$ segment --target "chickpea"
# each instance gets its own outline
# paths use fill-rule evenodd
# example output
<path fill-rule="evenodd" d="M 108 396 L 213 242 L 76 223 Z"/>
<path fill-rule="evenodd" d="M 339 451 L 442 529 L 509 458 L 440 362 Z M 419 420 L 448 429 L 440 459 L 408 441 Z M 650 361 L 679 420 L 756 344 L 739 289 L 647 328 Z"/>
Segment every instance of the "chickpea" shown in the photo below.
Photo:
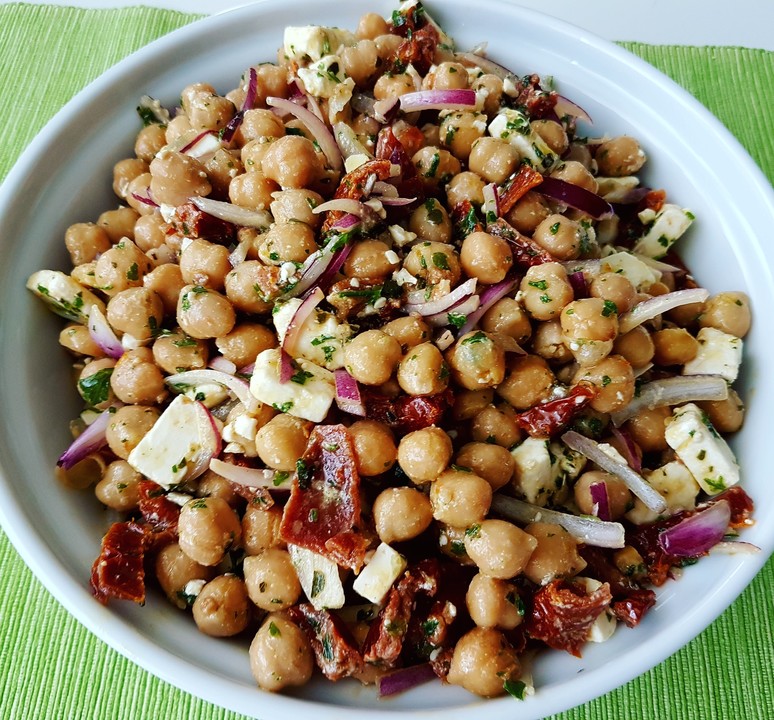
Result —
<path fill-rule="evenodd" d="M 80 373 L 77 385 L 78 392 L 86 400 L 87 404 L 99 410 L 106 410 L 114 400 L 115 396 L 109 381 L 112 380 L 112 375 L 115 371 L 116 361 L 110 358 L 102 358 L 93 360 L 85 365 Z M 101 398 L 98 402 L 93 402 Z"/>
<path fill-rule="evenodd" d="M 441 119 L 439 134 L 441 143 L 450 150 L 457 159 L 463 162 L 468 160 L 473 143 L 485 135 L 487 119 L 485 114 L 477 112 L 452 112 Z"/>
<path fill-rule="evenodd" d="M 161 327 L 164 315 L 164 308 L 161 298 L 154 292 L 143 287 L 134 287 L 119 292 L 111 297 L 107 306 L 107 320 L 114 329 L 126 334 L 141 342 L 147 341 L 157 335 Z"/>
<path fill-rule="evenodd" d="M 256 140 L 277 139 L 285 136 L 285 127 L 280 118 L 271 110 L 255 108 L 244 111 L 242 122 L 236 134 L 235 139 L 238 144 L 243 146 L 252 141 Z"/>
<path fill-rule="evenodd" d="M 65 233 L 65 244 L 70 255 L 71 262 L 75 266 L 94 261 L 103 253 L 107 252 L 111 247 L 110 238 L 103 228 L 93 223 L 77 223 L 68 227 Z"/>
<path fill-rule="evenodd" d="M 164 126 L 157 124 L 152 124 L 144 127 L 139 131 L 135 139 L 134 150 L 136 156 L 147 163 L 150 163 L 158 152 L 166 145 L 166 140 Z"/>
<path fill-rule="evenodd" d="M 376 100 L 391 100 L 411 92 L 415 91 L 414 81 L 412 77 L 406 73 L 397 73 L 393 74 L 383 74 L 377 79 L 373 89 L 373 93 Z M 381 56 L 381 47 L 379 46 L 383 44 L 378 37 L 375 41 L 377 50 Z"/>
<path fill-rule="evenodd" d="M 634 138 L 627 136 L 620 136 L 599 144 L 595 158 L 601 176 L 621 177 L 631 175 L 639 171 L 646 161 L 646 157 L 639 144 Z"/>
<path fill-rule="evenodd" d="M 425 279 L 428 285 L 438 285 L 441 281 L 448 280 L 450 286 L 455 285 L 460 278 L 461 272 L 459 259 L 454 248 L 450 245 L 443 243 L 426 241 L 414 245 L 404 259 L 404 268 L 413 275 Z"/>
<path fill-rule="evenodd" d="M 472 620 L 478 627 L 491 628 L 498 628 L 509 630 L 518 626 L 523 620 L 524 610 L 517 589 L 514 585 L 503 580 L 490 577 L 479 573 L 471 581 L 466 594 L 466 604 Z"/>
<path fill-rule="evenodd" d="M 239 152 L 240 160 L 245 172 L 260 172 L 262 176 L 261 166 L 264 156 L 274 140 L 271 138 L 259 138 L 261 139 L 251 140 L 243 145 Z"/>
<path fill-rule="evenodd" d="M 562 310 L 573 298 L 573 290 L 564 267 L 558 263 L 552 262 L 530 267 L 521 282 L 520 289 L 523 295 L 523 305 L 529 316 L 534 319 L 543 321 L 552 319 L 559 316 Z"/>
<path fill-rule="evenodd" d="M 446 359 L 451 370 L 452 376 L 456 383 L 469 390 L 474 390 L 495 387 L 503 381 L 505 374 L 505 353 L 501 346 L 485 333 L 481 331 L 471 331 L 460 337 L 446 353 Z"/>
<path fill-rule="evenodd" d="M 236 311 L 259 315 L 269 313 L 272 307 L 269 303 L 267 297 L 261 289 L 266 277 L 266 271 L 264 265 L 256 260 L 248 260 L 238 265 L 231 273 L 226 276 L 225 283 L 225 290 L 226 296 Z"/>
<path fill-rule="evenodd" d="M 565 160 L 551 171 L 550 176 L 578 186 L 591 192 L 595 193 L 599 190 L 597 181 L 587 168 L 580 162 L 573 160 Z"/>
<path fill-rule="evenodd" d="M 428 342 L 420 344 L 409 350 L 398 365 L 397 378 L 401 388 L 408 394 L 414 396 L 426 396 L 438 394 L 447 388 L 449 381 L 449 370 L 439 349 L 433 343 Z"/>
<path fill-rule="evenodd" d="M 111 418 L 106 431 L 106 437 L 108 445 L 115 455 L 122 459 L 126 460 L 131 452 L 152 427 L 160 416 L 160 411 L 155 407 L 136 405 L 127 405 L 117 409 Z"/>
<path fill-rule="evenodd" d="M 192 128 L 189 120 L 186 114 L 180 113 L 170 120 L 166 127 L 165 136 L 166 141 L 165 144 L 170 144 L 177 140 L 188 133 L 192 133 Z"/>
<path fill-rule="evenodd" d="M 237 206 L 259 210 L 267 209 L 272 201 L 272 195 L 280 189 L 277 183 L 263 172 L 256 170 L 233 177 L 228 186 L 228 195 L 231 202 Z M 265 161 L 267 155 L 271 152 L 271 148 L 280 141 L 276 141 L 267 151 L 261 166 Z"/>
<path fill-rule="evenodd" d="M 310 190 L 300 189 L 290 189 L 274 193 L 270 209 L 276 223 L 289 223 L 294 221 L 304 223 L 315 229 L 321 224 L 322 215 L 313 213 L 313 209 L 323 202 L 323 198 L 317 193 Z"/>
<path fill-rule="evenodd" d="M 287 135 L 271 143 L 262 160 L 261 167 L 263 174 L 269 179 L 275 182 L 284 189 L 291 188 L 303 188 L 309 186 L 322 177 L 323 169 L 312 142 L 304 137 L 293 135 Z"/>
<path fill-rule="evenodd" d="M 346 277 L 382 281 L 400 265 L 400 258 L 387 244 L 379 240 L 366 240 L 360 241 L 354 245 L 343 266 L 343 272 Z"/>
<path fill-rule="evenodd" d="M 531 129 L 538 134 L 554 153 L 562 157 L 569 147 L 569 143 L 567 135 L 561 124 L 553 120 L 539 119 L 534 120 L 530 123 Z"/>
<path fill-rule="evenodd" d="M 564 344 L 563 339 L 560 321 L 557 319 L 538 324 L 532 342 L 532 352 L 550 362 L 557 364 L 564 364 L 573 361 L 573 356 L 568 347 Z"/>
<path fill-rule="evenodd" d="M 124 460 L 114 460 L 106 469 L 102 478 L 95 487 L 95 495 L 100 502 L 110 508 L 119 512 L 129 512 L 137 508 L 139 500 L 139 482 L 142 476 L 137 472 Z"/>
<path fill-rule="evenodd" d="M 187 245 L 180 256 L 180 266 L 182 277 L 186 284 L 202 286 L 215 290 L 223 290 L 225 278 L 232 268 L 229 258 L 228 248 L 196 237 Z"/>
<path fill-rule="evenodd" d="M 152 350 L 154 362 L 167 373 L 172 374 L 189 370 L 206 368 L 209 357 L 209 346 L 203 341 L 192 338 L 178 330 L 167 334 L 162 335 L 153 342 Z"/>
<path fill-rule="evenodd" d="M 494 397 L 494 393 L 491 389 L 477 390 L 462 390 L 455 392 L 453 412 L 453 416 L 455 420 L 470 420 L 483 410 L 493 403 Z"/>
<path fill-rule="evenodd" d="M 266 509 L 259 505 L 249 504 L 244 513 L 242 520 L 242 544 L 247 555 L 258 555 L 265 550 L 272 548 L 284 548 L 285 544 L 280 535 L 280 528 L 282 520 L 282 508 L 276 505 Z"/>
<path fill-rule="evenodd" d="M 471 435 L 474 441 L 499 445 L 508 449 L 521 439 L 521 432 L 512 410 L 506 404 L 498 407 L 490 405 L 479 412 L 473 419 L 471 426 Z"/>
<path fill-rule="evenodd" d="M 444 186 L 457 174 L 462 170 L 459 160 L 447 150 L 436 146 L 424 146 L 413 155 L 412 160 L 423 183 L 430 188 L 438 188 Z"/>
<path fill-rule="evenodd" d="M 508 242 L 503 239 L 482 231 L 470 233 L 464 240 L 460 252 L 460 262 L 463 270 L 470 277 L 476 277 L 482 284 L 493 284 L 503 280 L 512 266 L 513 258 Z"/>
<path fill-rule="evenodd" d="M 194 495 L 201 498 L 214 497 L 222 499 L 231 507 L 236 509 L 242 506 L 243 502 L 243 498 L 236 493 L 231 483 L 227 480 L 213 471 L 207 470 L 204 474 L 197 479 L 197 486 Z"/>
<path fill-rule="evenodd" d="M 631 402 L 635 391 L 634 377 L 631 365 L 622 357 L 618 355 L 611 355 L 592 366 L 581 366 L 575 375 L 574 382 L 589 382 L 597 388 L 597 395 L 590 403 L 590 407 L 598 412 L 611 413 L 622 409 Z"/>
<path fill-rule="evenodd" d="M 377 497 L 373 505 L 373 516 L 376 530 L 381 541 L 388 544 L 410 540 L 418 536 L 429 527 L 433 519 L 433 509 L 427 496 L 418 490 L 410 487 L 396 487 L 383 490 Z"/>
<path fill-rule="evenodd" d="M 503 91 L 503 80 L 495 75 L 491 74 L 482 74 L 472 82 L 471 88 L 484 96 L 484 102 L 483 109 L 490 118 L 494 116 L 500 108 L 500 102 Z"/>
<path fill-rule="evenodd" d="M 376 43 L 371 39 L 361 39 L 352 47 L 346 47 L 341 51 L 340 56 L 345 74 L 353 80 L 357 86 L 363 88 L 369 86 L 381 63 Z"/>
<path fill-rule="evenodd" d="M 712 327 L 740 338 L 744 337 L 749 330 L 751 323 L 751 314 L 748 295 L 741 292 L 722 292 L 709 298 L 705 303 L 703 311 L 699 317 L 699 327 Z"/>
<path fill-rule="evenodd" d="M 278 414 L 257 431 L 255 442 L 258 455 L 267 466 L 280 471 L 291 472 L 295 470 L 297 461 L 303 454 L 307 444 L 311 430 L 310 423 L 304 421 L 291 415 Z"/>
<path fill-rule="evenodd" d="M 697 403 L 707 414 L 716 430 L 721 433 L 730 433 L 737 432 L 742 426 L 744 421 L 745 409 L 744 405 L 739 395 L 733 388 L 729 388 L 728 396 L 725 400 L 717 401 L 705 401 Z"/>
<path fill-rule="evenodd" d="M 178 152 L 166 151 L 160 155 L 157 155 L 150 164 L 151 180 L 151 193 L 156 202 L 177 206 L 187 202 L 188 198 L 195 195 L 206 196 L 211 192 L 212 188 L 203 165 L 198 159 Z"/>
<path fill-rule="evenodd" d="M 532 235 L 536 229 L 550 214 L 550 209 L 546 200 L 539 194 L 533 191 L 529 191 L 506 213 L 505 218 L 510 224 L 520 232 L 528 235 Z"/>
<path fill-rule="evenodd" d="M 670 407 L 657 407 L 655 408 L 642 410 L 625 423 L 624 427 L 638 446 L 645 452 L 660 452 L 666 450 L 668 446 L 665 437 L 665 421 L 672 416 Z"/>
<path fill-rule="evenodd" d="M 139 217 L 139 213 L 134 209 L 129 207 L 121 206 L 119 208 L 103 212 L 98 218 L 96 224 L 106 232 L 112 244 L 118 244 L 123 238 L 127 238 L 132 241 L 134 237 L 134 227 L 136 222 Z"/>
<path fill-rule="evenodd" d="M 565 306 L 560 317 L 564 340 L 578 362 L 582 365 L 594 365 L 606 356 L 612 348 L 613 342 L 618 332 L 618 317 L 615 305 L 600 298 L 587 298 L 574 301 Z"/>
<path fill-rule="evenodd" d="M 460 202 L 467 201 L 476 206 L 480 206 L 484 203 L 483 192 L 483 188 L 485 184 L 482 178 L 474 173 L 469 171 L 463 171 L 454 176 L 450 181 L 446 187 L 447 201 L 447 206 L 450 210 L 455 208 Z"/>
<path fill-rule="evenodd" d="M 390 33 L 386 33 L 373 38 L 380 58 L 383 62 L 388 61 L 395 53 L 403 40 L 400 36 L 397 36 Z M 414 90 L 413 80 L 408 91 Z"/>
<path fill-rule="evenodd" d="M 449 683 L 460 686 L 477 695 L 485 697 L 497 697 L 505 692 L 504 686 L 505 680 L 514 680 L 519 677 L 521 670 L 516 651 L 501 632 L 493 628 L 477 627 L 462 636 L 455 646 L 447 679 Z"/>
<path fill-rule="evenodd" d="M 161 299 L 165 315 L 174 315 L 179 295 L 185 284 L 178 264 L 168 263 L 157 267 L 143 277 L 143 286 L 157 294 Z"/>
<path fill-rule="evenodd" d="M 358 381 L 367 385 L 380 385 L 388 381 L 401 359 L 401 349 L 400 344 L 395 338 L 380 330 L 368 330 L 355 336 L 344 348 L 344 360 L 347 371 Z"/>
<path fill-rule="evenodd" d="M 73 353 L 80 356 L 87 356 L 95 358 L 103 358 L 105 354 L 101 347 L 94 340 L 86 326 L 79 323 L 70 323 L 63 328 L 59 335 L 59 343 L 68 350 Z"/>
<path fill-rule="evenodd" d="M 537 544 L 524 571 L 525 576 L 533 582 L 539 585 L 544 585 L 558 578 L 562 579 L 575 576 L 586 567 L 586 563 L 578 553 L 578 542 L 561 525 L 545 522 L 535 522 L 525 526 L 525 531 L 537 540 Z"/>
<path fill-rule="evenodd" d="M 636 290 L 630 281 L 623 275 L 613 272 L 602 272 L 593 279 L 590 285 L 590 296 L 613 302 L 616 306 L 618 313 L 623 313 L 628 311 L 634 306 L 636 299 Z"/>
<path fill-rule="evenodd" d="M 608 473 L 600 471 L 589 471 L 582 474 L 575 483 L 574 490 L 574 501 L 583 514 L 595 515 L 595 504 L 591 492 L 591 486 L 601 483 L 605 485 L 608 499 L 608 504 L 610 515 L 610 520 L 618 520 L 632 507 L 633 499 L 630 491 L 621 479 Z"/>
<path fill-rule="evenodd" d="M 253 362 L 258 354 L 264 350 L 276 347 L 277 339 L 273 332 L 266 326 L 258 323 L 244 322 L 237 325 L 226 335 L 216 338 L 216 345 L 221 354 L 240 368 L 247 366 Z"/>
<path fill-rule="evenodd" d="M 463 468 L 468 468 L 477 475 L 485 479 L 495 491 L 508 484 L 513 473 L 514 460 L 509 451 L 504 447 L 495 444 L 483 442 L 472 442 L 463 446 L 458 453 L 455 460 L 455 464 Z"/>
<path fill-rule="evenodd" d="M 140 250 L 146 253 L 151 250 L 163 247 L 166 243 L 166 230 L 170 227 L 163 219 L 160 215 L 156 214 L 142 215 L 137 221 L 134 228 L 135 236 L 135 243 Z"/>
<path fill-rule="evenodd" d="M 515 171 L 519 163 L 520 159 L 518 150 L 506 140 L 492 137 L 483 137 L 473 143 L 468 160 L 469 169 L 476 173 L 488 182 L 502 183 Z"/>
<path fill-rule="evenodd" d="M 517 410 L 525 410 L 542 401 L 547 400 L 556 381 L 555 376 L 544 359 L 536 355 L 524 355 L 511 360 L 510 372 L 504 381 L 496 390 L 498 394 Z"/>
<path fill-rule="evenodd" d="M 485 519 L 477 526 L 469 528 L 465 536 L 465 547 L 469 556 L 473 559 L 482 574 L 499 579 L 510 579 L 523 572 L 537 544 L 536 538 L 509 522 L 496 519 Z"/>
<path fill-rule="evenodd" d="M 387 425 L 374 420 L 358 420 L 348 428 L 353 444 L 358 473 L 365 477 L 371 477 L 379 475 L 390 469 L 397 460 L 398 452 L 393 433 Z"/>
<path fill-rule="evenodd" d="M 287 550 L 274 547 L 265 550 L 259 554 L 249 556 L 244 559 L 244 574 L 247 591 L 252 602 L 262 610 L 271 611 L 285 610 L 296 603 L 301 594 L 302 590 L 297 574 Z"/>
<path fill-rule="evenodd" d="M 287 687 L 304 685 L 311 677 L 315 666 L 312 650 L 303 630 L 283 613 L 271 613 L 265 619 L 250 645 L 249 652 L 251 671 L 261 689 L 272 692 L 279 691 Z"/>
<path fill-rule="evenodd" d="M 177 321 L 183 331 L 192 337 L 200 339 L 206 339 L 224 336 L 232 330 L 236 321 L 234 307 L 226 297 L 217 292 L 198 285 L 185 285 L 181 291 L 176 310 Z"/>
<path fill-rule="evenodd" d="M 189 118 L 192 128 L 196 130 L 211 130 L 218 131 L 224 128 L 235 117 L 236 109 L 233 102 L 212 92 L 206 91 L 192 94 L 183 106 Z"/>
<path fill-rule="evenodd" d="M 277 223 L 266 234 L 258 252 L 260 259 L 267 264 L 280 265 L 286 262 L 303 263 L 317 250 L 314 231 L 310 226 L 299 222 Z"/>
<path fill-rule="evenodd" d="M 117 196 L 123 200 L 127 198 L 128 190 L 131 182 L 136 178 L 144 173 L 148 173 L 148 163 L 141 159 L 135 158 L 127 158 L 116 163 L 113 168 L 113 191 Z"/>
<path fill-rule="evenodd" d="M 431 485 L 429 498 L 432 506 L 432 515 L 437 520 L 456 527 L 466 527 L 483 520 L 488 513 L 492 498 L 492 488 L 486 480 L 469 471 L 447 470 L 440 475 Z"/>
<path fill-rule="evenodd" d="M 480 327 L 487 333 L 504 335 L 512 338 L 519 344 L 525 343 L 530 337 L 532 333 L 532 328 L 528 317 L 521 304 L 513 298 L 506 297 L 499 300 L 490 307 L 481 318 Z"/>
<path fill-rule="evenodd" d="M 245 587 L 245 583 L 238 577 L 232 574 L 225 574 L 215 578 L 203 587 L 193 603 L 193 618 L 199 630 L 208 635 L 215 637 L 230 637 L 238 634 L 246 628 L 250 619 L 249 599 Z"/>
<path fill-rule="evenodd" d="M 436 244 L 447 243 L 451 242 L 451 221 L 446 210 L 440 202 L 433 198 L 429 198 L 413 211 L 409 219 L 409 230 L 417 235 L 419 239 Z"/>
<path fill-rule="evenodd" d="M 94 269 L 94 284 L 108 296 L 112 296 L 131 287 L 139 287 L 143 285 L 143 277 L 153 269 L 150 259 L 130 240 L 122 239 L 97 259 Z"/>
<path fill-rule="evenodd" d="M 229 548 L 238 544 L 241 537 L 241 524 L 236 513 L 222 498 L 212 497 L 191 499 L 182 508 L 178 523 L 179 546 L 186 555 L 202 565 L 213 566 L 220 562 Z"/>
<path fill-rule="evenodd" d="M 171 543 L 163 547 L 156 556 L 154 567 L 156 576 L 162 589 L 170 602 L 180 609 L 185 609 L 188 605 L 189 595 L 186 591 L 186 587 L 190 581 L 209 581 L 214 575 L 213 569 L 197 562 L 184 553 L 179 543 Z"/>
<path fill-rule="evenodd" d="M 360 19 L 354 35 L 358 38 L 374 39 L 380 35 L 384 35 L 390 32 L 390 25 L 381 15 L 372 12 L 364 14 Z"/>
<path fill-rule="evenodd" d="M 650 363 L 653 358 L 655 352 L 655 348 L 650 333 L 642 326 L 638 326 L 624 335 L 620 335 L 614 340 L 613 352 L 622 356 L 635 368 L 639 369 Z"/>
<path fill-rule="evenodd" d="M 405 317 L 401 317 L 391 321 L 383 326 L 382 331 L 395 338 L 399 343 L 401 347 L 401 351 L 405 353 L 410 349 L 428 340 L 431 336 L 430 327 L 421 316 L 410 315 Z"/>
<path fill-rule="evenodd" d="M 453 453 L 451 440 L 445 431 L 434 426 L 411 432 L 404 436 L 398 445 L 397 458 L 400 467 L 414 483 L 419 484 L 435 481 L 448 466 Z"/>
<path fill-rule="evenodd" d="M 578 223 L 562 215 L 552 214 L 545 218 L 534 230 L 533 239 L 551 255 L 560 260 L 571 260 L 577 258 L 580 253 L 581 240 L 580 235 L 580 227 Z"/>
<path fill-rule="evenodd" d="M 699 350 L 699 342 L 688 331 L 682 328 L 664 328 L 651 335 L 654 346 L 654 353 L 653 360 L 656 365 L 666 366 L 683 365 L 695 358 Z"/>

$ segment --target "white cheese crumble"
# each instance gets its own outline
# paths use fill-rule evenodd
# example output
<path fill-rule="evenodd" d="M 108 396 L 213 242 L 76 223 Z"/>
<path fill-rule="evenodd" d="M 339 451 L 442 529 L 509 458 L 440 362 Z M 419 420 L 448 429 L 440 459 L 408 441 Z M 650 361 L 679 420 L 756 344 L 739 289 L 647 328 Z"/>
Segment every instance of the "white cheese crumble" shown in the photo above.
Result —
<path fill-rule="evenodd" d="M 647 227 L 646 231 L 633 247 L 633 252 L 657 259 L 664 256 L 677 239 L 685 233 L 696 217 L 690 211 L 673 204 L 665 204 L 661 210 L 657 212 L 651 209 L 646 209 L 640 212 L 638 217 Z"/>
<path fill-rule="evenodd" d="M 397 579 L 404 571 L 407 566 L 406 559 L 386 543 L 380 543 L 370 560 L 353 583 L 353 590 L 363 597 L 374 603 L 380 603 Z"/>
<path fill-rule="evenodd" d="M 683 375 L 720 375 L 730 383 L 736 380 L 742 360 L 743 348 L 743 343 L 742 339 L 712 327 L 705 327 L 700 329 L 697 335 L 699 346 L 698 352 L 694 359 L 686 363 L 683 368 Z"/>

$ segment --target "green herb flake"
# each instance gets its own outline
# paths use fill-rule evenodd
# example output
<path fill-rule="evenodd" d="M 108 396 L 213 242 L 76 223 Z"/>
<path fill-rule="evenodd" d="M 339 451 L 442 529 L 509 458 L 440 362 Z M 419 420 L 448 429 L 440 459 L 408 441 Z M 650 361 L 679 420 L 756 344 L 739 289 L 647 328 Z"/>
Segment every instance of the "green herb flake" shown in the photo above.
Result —
<path fill-rule="evenodd" d="M 108 400 L 110 393 L 110 379 L 113 372 L 113 367 L 104 368 L 78 381 L 78 388 L 85 402 L 91 407 L 96 407 Z"/>
<path fill-rule="evenodd" d="M 557 221 L 557 222 L 550 226 L 549 231 L 551 235 L 556 235 L 560 229 L 561 223 Z"/>
<path fill-rule="evenodd" d="M 298 459 L 296 463 L 296 470 L 300 489 L 308 489 L 313 478 L 314 468 L 310 466 L 302 459 Z"/>
<path fill-rule="evenodd" d="M 433 178 L 436 174 L 440 164 L 440 153 L 435 153 L 432 158 L 430 165 L 424 176 Z"/>
<path fill-rule="evenodd" d="M 315 598 L 323 591 L 325 587 L 326 581 L 325 575 L 319 570 L 315 570 L 313 574 L 312 586 L 311 591 L 311 598 Z"/>
<path fill-rule="evenodd" d="M 308 517 L 308 521 L 311 523 L 317 522 L 319 517 L 319 513 L 317 508 L 312 508 L 309 510 Z"/>
<path fill-rule="evenodd" d="M 137 281 L 139 277 L 139 268 L 137 263 L 132 263 L 129 268 L 126 272 L 126 278 L 131 281 Z"/>
<path fill-rule="evenodd" d="M 617 306 L 615 302 L 609 300 L 605 300 L 604 303 L 602 313 L 603 317 L 609 317 L 610 315 L 617 314 L 618 310 Z"/>
<path fill-rule="evenodd" d="M 306 371 L 302 369 L 298 369 L 290 378 L 291 382 L 301 385 L 305 384 L 307 380 L 313 377 L 313 373 Z"/>
<path fill-rule="evenodd" d="M 269 633 L 271 637 L 278 637 L 282 634 L 280 630 L 274 622 L 273 621 L 269 623 Z"/>
<path fill-rule="evenodd" d="M 482 331 L 478 331 L 472 335 L 462 340 L 461 343 L 463 345 L 467 345 L 488 342 L 489 340 L 488 336 Z"/>
<path fill-rule="evenodd" d="M 420 624 L 423 633 L 425 637 L 430 637 L 435 633 L 439 626 L 439 620 L 435 619 L 430 619 Z"/>
<path fill-rule="evenodd" d="M 528 282 L 528 285 L 537 289 L 543 291 L 547 290 L 548 286 L 547 281 L 543 280 L 533 281 Z"/>
<path fill-rule="evenodd" d="M 526 685 L 523 681 L 517 680 L 505 679 L 503 686 L 507 693 L 518 700 L 525 700 Z"/>
<path fill-rule="evenodd" d="M 479 537 L 481 528 L 480 524 L 475 524 L 465 529 L 465 537 L 475 538 Z"/>
<path fill-rule="evenodd" d="M 289 472 L 283 471 L 277 471 L 274 476 L 272 482 L 275 487 L 280 486 L 287 481 L 290 476 Z"/>
<path fill-rule="evenodd" d="M 438 269 L 445 270 L 449 270 L 448 260 L 447 255 L 443 252 L 434 252 L 431 259 L 433 263 Z"/>
<path fill-rule="evenodd" d="M 448 323 L 456 329 L 460 329 L 465 323 L 467 319 L 467 316 L 460 313 L 454 312 L 448 312 L 447 317 Z"/>

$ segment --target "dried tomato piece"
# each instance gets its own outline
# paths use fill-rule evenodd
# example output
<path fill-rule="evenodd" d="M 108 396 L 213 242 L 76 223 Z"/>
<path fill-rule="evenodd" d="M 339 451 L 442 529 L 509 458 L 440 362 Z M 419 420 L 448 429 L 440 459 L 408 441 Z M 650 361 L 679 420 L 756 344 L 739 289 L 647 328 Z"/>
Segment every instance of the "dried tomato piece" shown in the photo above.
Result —
<path fill-rule="evenodd" d="M 555 115 L 554 110 L 558 97 L 557 93 L 553 91 L 546 91 L 541 87 L 540 78 L 537 74 L 532 74 L 515 81 L 516 91 L 515 104 L 524 108 L 531 119 L 539 119 Z"/>
<path fill-rule="evenodd" d="M 90 582 L 93 594 L 102 604 L 107 604 L 110 599 L 130 600 L 141 605 L 145 600 L 145 582 L 144 561 L 146 546 L 146 527 L 132 521 L 114 523 L 102 539 L 101 550 L 92 567 Z"/>
<path fill-rule="evenodd" d="M 389 30 L 390 33 L 404 37 L 409 36 L 427 23 L 424 7 L 419 3 L 407 6 L 392 12 L 392 24 Z"/>
<path fill-rule="evenodd" d="M 189 238 L 200 238 L 217 244 L 228 245 L 232 243 L 236 236 L 236 228 L 233 224 L 213 216 L 201 210 L 193 202 L 188 202 L 176 207 L 172 220 L 171 225 L 175 232 Z"/>
<path fill-rule="evenodd" d="M 408 198 L 416 197 L 418 203 L 423 201 L 425 195 L 424 186 L 411 159 L 414 153 L 414 146 L 421 147 L 425 139 L 420 130 L 413 125 L 403 132 L 400 139 L 395 134 L 391 126 L 387 126 L 379 131 L 375 153 L 377 158 L 388 160 L 393 165 L 400 165 L 401 173 L 396 186 L 400 196 Z M 413 208 L 415 204 L 411 204 L 408 208 Z M 418 137 L 415 132 L 419 133 Z"/>
<path fill-rule="evenodd" d="M 543 180 L 543 176 L 529 165 L 525 164 L 520 167 L 519 171 L 508 180 L 503 187 L 499 189 L 499 197 L 498 201 L 499 213 L 503 215 L 510 211 L 517 202 L 528 192 L 533 188 L 541 184 Z"/>
<path fill-rule="evenodd" d="M 597 394 L 596 388 L 590 383 L 581 382 L 569 389 L 566 397 L 539 404 L 521 413 L 516 416 L 518 425 L 532 437 L 543 438 L 548 438 L 558 433 L 570 423 L 576 415 L 592 401 Z"/>
<path fill-rule="evenodd" d="M 555 580 L 541 588 L 534 594 L 532 610 L 527 620 L 527 633 L 531 638 L 545 642 L 551 648 L 566 651 L 577 657 L 581 657 L 581 649 L 587 640 L 591 627 L 599 615 L 607 609 L 613 599 L 608 584 L 603 584 L 589 595 L 581 586 L 562 580 Z"/>
<path fill-rule="evenodd" d="M 730 528 L 736 528 L 748 527 L 754 524 L 752 517 L 754 509 L 754 502 L 742 487 L 734 486 L 713 498 L 712 502 L 716 502 L 720 500 L 726 500 L 730 507 L 731 511 Z"/>
<path fill-rule="evenodd" d="M 392 73 L 403 73 L 409 64 L 414 67 L 420 75 L 426 75 L 434 63 L 435 51 L 439 41 L 439 34 L 435 27 L 428 24 L 406 36 L 406 37 L 396 50 L 391 62 Z"/>
<path fill-rule="evenodd" d="M 670 569 L 674 566 L 683 564 L 683 559 L 667 554 L 662 548 L 658 540 L 660 534 L 666 529 L 675 525 L 688 516 L 688 513 L 680 512 L 668 518 L 652 523 L 639 525 L 626 532 L 627 540 L 639 553 L 645 562 L 649 582 L 657 587 L 663 585 L 669 577 Z"/>
<path fill-rule="evenodd" d="M 351 568 L 357 572 L 362 567 L 367 542 L 358 540 L 357 525 L 360 519 L 360 478 L 357 470 L 351 437 L 344 425 L 318 425 L 313 430 L 303 455 L 298 462 L 289 500 L 284 509 L 280 532 L 283 540 L 326 556 L 337 563 Z"/>
<path fill-rule="evenodd" d="M 285 286 L 280 284 L 280 280 L 281 272 L 279 267 L 273 266 L 257 265 L 254 290 L 264 302 L 270 302 L 281 296 Z"/>
<path fill-rule="evenodd" d="M 379 180 L 385 181 L 390 178 L 391 163 L 387 160 L 377 159 L 364 163 L 344 176 L 334 194 L 335 199 L 346 198 L 360 200 L 364 197 L 366 185 L 373 174 Z M 339 210 L 331 210 L 326 213 L 322 228 L 322 234 L 327 233 L 336 222 L 346 214 Z"/>
<path fill-rule="evenodd" d="M 477 215 L 475 208 L 469 200 L 462 200 L 453 207 L 450 217 L 452 222 L 454 237 L 459 240 L 464 240 L 470 233 L 483 231 L 484 227 Z"/>
<path fill-rule="evenodd" d="M 487 232 L 497 237 L 504 239 L 509 242 L 513 256 L 514 265 L 523 269 L 549 262 L 557 262 L 555 258 L 534 241 L 520 233 L 502 218 L 499 218 L 487 225 Z"/>
<path fill-rule="evenodd" d="M 621 600 L 616 600 L 611 604 L 610 608 L 616 618 L 625 624 L 629 627 L 636 627 L 649 609 L 655 605 L 656 601 L 656 595 L 651 589 L 641 589 L 632 592 L 625 598 Z"/>
<path fill-rule="evenodd" d="M 171 531 L 176 534 L 180 511 L 180 506 L 166 498 L 164 489 L 156 483 L 145 479 L 138 482 L 139 502 L 139 510 L 146 524 L 155 532 Z"/>
<path fill-rule="evenodd" d="M 354 675 L 362 669 L 363 660 L 361 655 L 342 620 L 326 610 L 317 610 L 311 604 L 305 603 L 295 606 L 289 610 L 290 617 L 303 629 L 309 640 L 315 655 L 318 667 L 329 680 L 335 681 Z"/>
<path fill-rule="evenodd" d="M 424 397 L 403 395 L 396 398 L 390 398 L 366 391 L 365 404 L 368 418 L 383 422 L 403 434 L 435 425 L 440 424 L 445 413 L 453 405 L 453 393 L 447 390 L 436 395 Z"/>
<path fill-rule="evenodd" d="M 657 213 L 662 209 L 666 201 L 666 191 L 662 189 L 649 191 L 639 203 L 637 209 L 638 213 L 646 209 L 652 210 Z"/>

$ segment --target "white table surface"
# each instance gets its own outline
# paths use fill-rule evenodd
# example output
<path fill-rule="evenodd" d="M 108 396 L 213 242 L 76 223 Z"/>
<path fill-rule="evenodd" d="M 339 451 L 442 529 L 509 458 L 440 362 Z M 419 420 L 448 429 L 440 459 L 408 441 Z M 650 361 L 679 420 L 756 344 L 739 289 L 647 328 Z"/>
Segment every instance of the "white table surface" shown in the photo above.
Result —
<path fill-rule="evenodd" d="M 563 19 L 611 40 L 640 41 L 655 44 L 714 45 L 733 45 L 774 50 L 774 0 L 640 0 L 592 0 L 586 3 L 575 0 L 514 0 L 517 4 Z M 194 13 L 211 14 L 247 4 L 244 0 L 61 0 L 61 4 L 97 8 L 139 5 L 154 6 Z M 56 0 L 24 0 L 33 3 L 50 4 Z"/>

